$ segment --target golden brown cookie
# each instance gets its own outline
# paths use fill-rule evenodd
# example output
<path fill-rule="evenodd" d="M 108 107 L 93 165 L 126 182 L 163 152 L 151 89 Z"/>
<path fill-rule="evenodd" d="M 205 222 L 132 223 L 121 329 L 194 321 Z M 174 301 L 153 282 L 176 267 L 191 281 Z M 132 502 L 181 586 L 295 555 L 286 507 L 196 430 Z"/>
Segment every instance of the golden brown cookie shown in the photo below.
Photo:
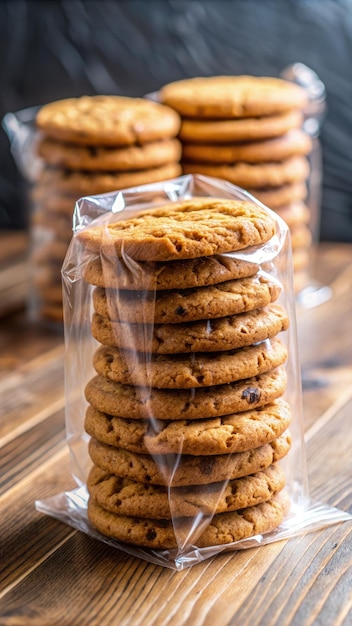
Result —
<path fill-rule="evenodd" d="M 256 141 L 279 137 L 291 130 L 296 129 L 301 127 L 303 123 L 303 115 L 301 111 L 297 110 L 290 110 L 290 111 L 274 115 L 262 117 L 224 119 L 226 120 L 216 119 L 209 120 L 205 119 L 182 119 L 179 136 L 182 142 L 189 143 L 195 143 L 222 144 L 246 141 Z"/>
<path fill-rule="evenodd" d="M 295 183 L 287 184 L 277 187 L 267 188 L 259 188 L 255 189 L 250 187 L 247 187 L 246 191 L 253 195 L 258 200 L 272 209 L 295 202 L 304 201 L 307 197 L 307 187 L 305 183 L 301 182 L 297 182 Z"/>
<path fill-rule="evenodd" d="M 308 206 L 302 202 L 294 202 L 290 204 L 285 206 L 275 208 L 275 212 L 285 221 L 290 228 L 299 225 L 306 225 L 310 220 L 311 213 Z"/>
<path fill-rule="evenodd" d="M 268 339 L 287 329 L 289 325 L 288 313 L 279 305 L 269 305 L 268 307 L 237 315 L 214 320 L 180 324 L 162 324 L 153 326 L 149 328 L 112 321 L 97 314 L 93 314 L 92 323 L 92 336 L 103 345 L 116 346 L 130 350 L 132 341 L 134 349 L 140 352 L 151 352 L 157 354 L 169 354 L 195 352 L 214 352 L 238 348 Z"/>
<path fill-rule="evenodd" d="M 216 163 L 229 164 L 237 162 L 254 163 L 275 162 L 285 160 L 297 155 L 305 156 L 310 153 L 312 146 L 312 141 L 309 135 L 302 130 L 296 129 L 287 133 L 281 137 L 259 141 L 255 141 L 242 143 L 210 144 L 193 144 L 189 143 L 183 144 L 182 157 L 184 161 L 195 161 L 199 163 Z"/>
<path fill-rule="evenodd" d="M 95 408 L 104 413 L 130 419 L 187 420 L 208 418 L 240 412 L 266 405 L 283 395 L 286 389 L 287 377 L 284 368 L 279 368 L 270 372 L 229 384 L 193 389 L 184 389 L 180 390 L 139 388 L 121 384 L 98 375 L 92 378 L 87 384 L 85 390 L 86 400 Z"/>
<path fill-rule="evenodd" d="M 181 166 L 177 163 L 170 163 L 158 167 L 137 171 L 132 171 L 120 172 L 116 171 L 104 172 L 91 172 L 83 170 L 65 170 L 58 168 L 44 168 L 39 175 L 38 179 L 38 183 L 49 192 L 74 195 L 78 198 L 84 196 L 94 195 L 135 186 L 157 182 L 177 177 L 181 174 Z"/>
<path fill-rule="evenodd" d="M 233 315 L 263 307 L 275 301 L 279 297 L 281 290 L 279 283 L 272 281 L 263 274 L 251 277 L 193 289 L 164 291 L 143 293 L 144 292 L 107 290 L 97 287 L 93 293 L 93 303 L 96 312 L 103 317 L 124 322 L 140 324 L 182 323 L 205 319 L 212 319 Z"/>
<path fill-rule="evenodd" d="M 263 407 L 210 419 L 192 420 L 177 420 L 166 422 L 151 422 L 144 420 L 140 420 L 135 424 L 132 419 L 112 418 L 107 417 L 110 427 L 114 429 L 115 438 L 129 450 L 129 441 L 143 440 L 143 447 L 152 455 L 182 454 L 196 456 L 227 454 L 253 449 L 269 443 L 281 435 L 289 426 L 291 419 L 291 412 L 287 403 L 281 398 Z M 93 436 L 95 433 L 104 438 L 103 444 L 113 440 L 112 433 L 107 437 L 103 430 L 107 424 L 103 414 L 99 425 L 101 414 L 90 407 L 85 420 L 87 432 Z"/>
<path fill-rule="evenodd" d="M 78 239 L 89 249 L 97 253 L 104 247 L 104 252 L 121 256 L 122 252 L 135 260 L 146 261 L 164 261 L 195 258 L 230 252 L 267 242 L 274 234 L 276 229 L 275 220 L 263 209 L 250 202 L 224 199 L 218 199 L 210 198 L 196 198 L 168 204 L 162 207 L 141 212 L 137 217 L 111 223 L 105 226 L 87 228 L 78 234 Z"/>
<path fill-rule="evenodd" d="M 73 98 L 52 102 L 41 107 L 37 115 L 36 122 L 38 128 L 48 136 L 59 140 L 88 145 L 126 146 L 143 144 L 152 141 L 176 136 L 180 123 L 178 114 L 173 110 L 158 103 L 145 99 L 106 95 L 96 95 Z"/>
<path fill-rule="evenodd" d="M 309 161 L 304 157 L 290 157 L 284 161 L 272 163 L 256 163 L 254 164 L 241 162 L 230 165 L 211 163 L 187 162 L 183 161 L 182 166 L 184 174 L 198 173 L 202 175 L 214 177 L 227 180 L 232 183 L 241 187 L 254 189 L 266 187 L 279 187 L 285 185 L 303 181 L 307 179 L 309 174 Z"/>
<path fill-rule="evenodd" d="M 89 146 L 62 142 L 44 136 L 38 143 L 37 150 L 39 155 L 47 164 L 65 169 L 97 171 L 109 171 L 113 170 L 124 171 L 147 170 L 170 163 L 175 163 L 179 161 L 181 156 L 181 143 L 176 139 L 169 139 L 152 142 L 140 146 L 136 145 L 120 148 L 93 145 Z"/>
<path fill-rule="evenodd" d="M 308 99 L 305 89 L 295 84 L 279 78 L 250 76 L 215 76 L 190 78 L 169 83 L 161 88 L 158 95 L 160 102 L 168 105 L 180 113 L 182 117 L 201 118 L 243 118 L 270 115 L 294 109 L 303 109 L 308 103 Z"/>
<path fill-rule="evenodd" d="M 208 485 L 173 488 L 168 497 L 168 491 L 166 487 L 141 483 L 118 477 L 95 466 L 90 471 L 87 482 L 87 487 L 90 495 L 95 502 L 104 509 L 120 515 L 124 515 L 157 519 L 169 519 L 173 517 L 194 517 L 200 514 L 207 515 L 217 514 L 245 508 L 269 500 L 285 487 L 285 474 L 279 465 L 271 465 L 269 468 L 246 477 Z"/>
<path fill-rule="evenodd" d="M 83 269 L 83 277 L 89 283 L 101 287 L 131 290 L 149 290 L 182 289 L 207 286 L 231 280 L 253 276 L 260 269 L 256 263 L 241 260 L 224 255 L 215 255 L 201 258 L 164 262 L 140 262 L 131 268 L 121 258 L 113 257 L 106 257 L 102 263 L 100 257 L 90 260 Z"/>
<path fill-rule="evenodd" d="M 145 355 L 129 351 L 122 352 L 115 347 L 109 346 L 100 346 L 93 356 L 93 365 L 97 373 L 111 380 L 125 384 L 140 386 L 149 386 L 159 388 L 194 388 L 228 383 L 258 375 L 269 371 L 283 364 L 287 358 L 287 347 L 277 338 L 257 344 L 231 351 L 204 353 L 169 355 Z"/>
<path fill-rule="evenodd" d="M 299 249 L 305 249 L 309 248 L 312 242 L 312 235 L 311 231 L 307 225 L 303 224 L 300 225 L 296 224 L 290 228 L 291 238 L 292 250 Z"/>
<path fill-rule="evenodd" d="M 207 485 L 211 483 L 243 477 L 264 470 L 272 464 L 278 462 L 288 454 L 291 446 L 291 436 L 287 430 L 284 434 L 271 442 L 257 448 L 243 452 L 220 455 L 193 456 L 189 455 L 160 457 L 156 460 L 148 454 L 142 454 L 102 443 L 93 438 L 90 439 L 88 446 L 90 457 L 95 465 L 101 469 L 118 476 L 147 484 L 176 486 L 198 485 Z"/>
<path fill-rule="evenodd" d="M 236 511 L 215 515 L 200 536 L 192 538 L 192 544 L 196 544 L 198 548 L 210 546 L 223 545 L 256 535 L 272 531 L 281 523 L 289 506 L 289 501 L 287 496 L 283 491 L 269 501 Z M 177 548 L 177 540 L 172 522 L 167 520 L 158 520 L 118 515 L 102 508 L 90 497 L 88 505 L 88 517 L 93 526 L 103 534 L 124 542 L 155 549 L 170 549 Z M 189 538 L 190 525 L 184 522 L 189 518 L 180 518 L 184 523 L 184 529 L 180 520 L 177 525 L 177 532 L 178 538 L 183 537 L 183 541 Z"/>

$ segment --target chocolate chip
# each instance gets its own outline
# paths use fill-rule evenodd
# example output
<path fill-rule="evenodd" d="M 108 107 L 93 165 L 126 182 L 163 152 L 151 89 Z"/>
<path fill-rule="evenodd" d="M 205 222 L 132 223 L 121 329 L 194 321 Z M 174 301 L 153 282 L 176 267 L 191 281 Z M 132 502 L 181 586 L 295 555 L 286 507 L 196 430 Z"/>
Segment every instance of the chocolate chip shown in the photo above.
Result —
<path fill-rule="evenodd" d="M 157 535 L 157 534 L 154 528 L 149 528 L 151 529 L 148 529 L 146 536 L 147 539 L 150 540 L 150 541 L 155 539 Z"/>
<path fill-rule="evenodd" d="M 259 401 L 260 397 L 261 394 L 259 389 L 255 387 L 249 387 L 243 391 L 242 394 L 242 399 L 244 399 L 249 403 L 247 404 L 252 404 Z"/>
<path fill-rule="evenodd" d="M 175 311 L 176 314 L 180 316 L 182 316 L 186 315 L 187 311 L 182 306 L 178 306 Z"/>

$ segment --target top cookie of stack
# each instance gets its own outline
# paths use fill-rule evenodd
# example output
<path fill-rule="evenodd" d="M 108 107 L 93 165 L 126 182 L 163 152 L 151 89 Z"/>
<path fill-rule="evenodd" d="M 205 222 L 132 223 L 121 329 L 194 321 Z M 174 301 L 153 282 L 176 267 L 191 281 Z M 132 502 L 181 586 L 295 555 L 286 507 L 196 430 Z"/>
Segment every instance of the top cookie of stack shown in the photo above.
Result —
<path fill-rule="evenodd" d="M 44 164 L 33 191 L 34 209 L 33 226 L 46 230 L 45 243 L 47 247 L 42 250 L 37 250 L 40 260 L 35 268 L 36 286 L 43 302 L 43 311 L 52 317 L 61 319 L 61 286 L 60 269 L 67 247 L 72 235 L 72 218 L 75 202 L 79 197 L 98 194 L 137 185 L 160 181 L 178 176 L 182 172 L 179 163 L 181 151 L 180 143 L 176 137 L 180 124 L 179 115 L 169 107 L 143 99 L 118 96 L 98 95 L 67 99 L 50 103 L 42 107 L 37 114 L 36 125 L 40 132 L 37 144 L 37 151 Z M 60 254 L 53 258 L 52 241 L 63 243 Z"/>
<path fill-rule="evenodd" d="M 183 144 L 182 164 L 184 173 L 197 173 L 225 179 L 247 190 L 283 217 L 291 229 L 296 274 L 308 262 L 307 251 L 312 241 L 308 225 L 310 217 L 309 210 L 305 204 L 307 197 L 306 181 L 309 175 L 309 165 L 307 157 L 312 148 L 311 137 L 301 129 L 304 109 L 307 104 L 307 96 L 304 89 L 290 82 L 278 78 L 247 76 L 214 76 L 210 77 L 185 79 L 165 85 L 159 92 L 160 101 L 170 106 L 182 116 L 182 122 L 179 136 Z"/>

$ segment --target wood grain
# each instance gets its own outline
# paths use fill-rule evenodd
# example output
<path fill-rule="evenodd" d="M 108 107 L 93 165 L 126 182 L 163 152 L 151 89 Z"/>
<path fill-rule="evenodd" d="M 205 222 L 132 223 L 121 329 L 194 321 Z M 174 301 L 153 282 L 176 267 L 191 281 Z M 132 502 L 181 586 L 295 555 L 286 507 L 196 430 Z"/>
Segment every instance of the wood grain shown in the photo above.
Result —
<path fill-rule="evenodd" d="M 0 626 L 156 626 L 346 626 L 352 623 L 352 521 L 341 523 L 291 539 L 252 549 L 223 554 L 180 572 L 145 562 L 95 540 L 35 510 L 34 501 L 74 487 L 65 439 L 63 381 L 64 352 L 61 334 L 29 326 L 23 313 L 4 320 L 0 332 L 0 347 L 9 355 L 15 353 L 17 358 L 0 371 Z M 319 251 L 319 270 L 332 289 L 333 297 L 318 308 L 298 312 L 297 319 L 304 385 L 303 399 L 309 482 L 312 498 L 352 513 L 352 435 L 350 425 L 352 409 L 352 334 L 351 329 L 352 246 L 324 246 Z"/>

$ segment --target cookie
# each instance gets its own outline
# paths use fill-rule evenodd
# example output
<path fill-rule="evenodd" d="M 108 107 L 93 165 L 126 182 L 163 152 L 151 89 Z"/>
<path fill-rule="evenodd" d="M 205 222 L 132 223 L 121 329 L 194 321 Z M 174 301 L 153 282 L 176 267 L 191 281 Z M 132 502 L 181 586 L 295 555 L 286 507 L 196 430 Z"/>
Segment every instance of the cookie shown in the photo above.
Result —
<path fill-rule="evenodd" d="M 139 388 L 118 383 L 97 375 L 87 383 L 85 390 L 86 400 L 95 408 L 104 413 L 130 419 L 189 420 L 215 417 L 248 410 L 263 406 L 272 402 L 284 394 L 286 387 L 286 372 L 282 367 L 276 370 L 237 382 L 222 385 L 186 390 L 153 389 Z"/>
<path fill-rule="evenodd" d="M 250 202 L 210 198 L 196 198 L 168 204 L 162 207 L 142 212 L 134 218 L 114 222 L 104 226 L 87 228 L 78 234 L 78 239 L 90 250 L 100 253 L 103 243 L 107 253 L 128 256 L 138 261 L 168 261 L 195 258 L 236 251 L 254 245 L 265 243 L 275 234 L 276 227 L 275 220 L 263 209 Z"/>
<path fill-rule="evenodd" d="M 279 78 L 248 76 L 215 76 L 190 78 L 169 83 L 161 88 L 158 95 L 160 102 L 168 105 L 180 113 L 182 117 L 209 118 L 243 118 L 270 115 L 296 109 L 303 109 L 308 103 L 308 99 L 305 89 L 291 82 Z"/>
<path fill-rule="evenodd" d="M 174 137 L 178 133 L 180 122 L 178 114 L 173 110 L 156 102 L 146 99 L 107 95 L 98 95 L 94 96 L 83 96 L 79 98 L 71 98 L 49 103 L 40 108 L 36 117 L 36 127 L 50 137 L 63 141 L 73 142 L 84 145 L 115 146 L 121 146 L 138 145 L 165 138 Z"/>
<path fill-rule="evenodd" d="M 104 377 L 117 382 L 130 385 L 160 388 L 195 388 L 223 384 L 255 376 L 269 371 L 285 363 L 287 356 L 287 348 L 279 339 L 272 339 L 259 344 L 234 350 L 217 353 L 209 353 L 183 354 L 167 356 L 163 355 L 144 355 L 130 351 L 123 352 L 112 346 L 100 346 L 93 356 L 93 365 L 97 373 Z"/>
<path fill-rule="evenodd" d="M 228 544 L 252 536 L 272 531 L 281 523 L 289 505 L 288 497 L 282 491 L 269 501 L 250 507 L 231 512 L 215 515 L 200 536 L 192 537 L 192 545 L 196 544 L 198 548 Z M 88 505 L 88 517 L 93 526 L 103 534 L 121 541 L 153 549 L 173 549 L 178 547 L 178 542 L 175 535 L 173 523 L 169 520 L 158 520 L 118 515 L 102 508 L 90 497 Z M 185 522 L 188 518 L 182 518 L 184 525 L 179 521 L 177 525 L 177 539 L 184 538 L 181 542 L 189 540 L 190 525 Z"/>
<path fill-rule="evenodd" d="M 175 487 L 193 485 L 207 485 L 211 483 L 243 477 L 264 470 L 285 457 L 291 448 L 291 436 L 287 430 L 284 434 L 271 442 L 257 448 L 243 452 L 221 455 L 206 456 L 174 455 L 159 458 L 155 460 L 148 454 L 138 454 L 125 449 L 107 445 L 91 438 L 88 445 L 89 455 L 95 465 L 111 474 L 139 482 L 156 485 L 163 485 Z"/>
<path fill-rule="evenodd" d="M 178 177 L 181 173 L 181 166 L 177 163 L 170 163 L 161 166 L 144 170 L 120 172 L 116 171 L 95 172 L 91 172 L 83 170 L 74 170 L 55 168 L 43 168 L 39 175 L 39 184 L 50 192 L 51 190 L 55 193 L 68 193 L 79 197 L 111 192 L 115 190 L 166 180 L 171 178 Z"/>
<path fill-rule="evenodd" d="M 137 290 L 151 290 L 182 289 L 207 286 L 231 280 L 253 276 L 260 268 L 256 263 L 241 260 L 224 255 L 215 255 L 210 257 L 203 257 L 196 259 L 164 262 L 141 262 L 131 269 L 120 257 L 104 258 L 103 267 L 100 258 L 93 259 L 82 269 L 84 278 L 87 282 L 96 286 L 116 289 Z"/>
<path fill-rule="evenodd" d="M 229 281 L 215 285 L 180 291 L 176 290 L 143 293 L 143 292 L 106 290 L 96 287 L 93 293 L 93 302 L 95 311 L 102 317 L 137 324 L 152 324 L 190 322 L 198 320 L 211 319 L 228 316 L 263 307 L 273 302 L 279 297 L 281 290 L 280 284 L 270 280 L 265 276 L 258 275 L 248 278 Z"/>
<path fill-rule="evenodd" d="M 307 185 L 303 182 L 297 182 L 295 183 L 287 184 L 277 187 L 271 187 L 256 188 L 247 187 L 246 191 L 258 200 L 272 209 L 275 209 L 282 206 L 290 204 L 290 203 L 304 201 L 307 196 Z"/>
<path fill-rule="evenodd" d="M 279 465 L 272 465 L 266 470 L 241 478 L 219 483 L 213 483 L 209 485 L 173 488 L 168 498 L 168 491 L 166 487 L 141 483 L 118 477 L 94 466 L 90 471 L 87 481 L 88 492 L 94 501 L 105 510 L 121 515 L 151 518 L 156 519 L 171 519 L 171 517 L 195 517 L 200 514 L 205 515 L 219 514 L 252 506 L 269 500 L 285 487 L 285 474 Z"/>
<path fill-rule="evenodd" d="M 236 185 L 246 188 L 279 187 L 283 185 L 302 181 L 308 178 L 309 172 L 309 161 L 304 157 L 292 157 L 284 161 L 272 163 L 245 163 L 241 162 L 233 164 L 226 164 L 191 162 L 182 161 L 182 169 L 185 174 L 197 173 L 203 175 L 224 179 Z"/>
<path fill-rule="evenodd" d="M 280 398 L 264 407 L 239 413 L 222 416 L 218 418 L 199 420 L 177 420 L 164 423 L 151 423 L 143 421 L 135 425 L 132 420 L 115 419 L 110 426 L 115 429 L 115 437 L 121 442 L 126 442 L 126 449 L 129 449 L 128 439 L 130 433 L 132 441 L 137 436 L 142 439 L 141 431 L 144 430 L 144 446 L 151 455 L 181 454 L 198 456 L 226 454 L 240 452 L 259 447 L 280 436 L 289 426 L 291 419 L 291 414 L 288 404 Z M 101 432 L 101 428 L 94 425 L 94 419 L 99 419 L 99 414 L 95 414 L 90 411 L 86 421 L 89 434 L 93 435 L 96 431 Z M 92 428 L 88 425 L 93 421 Z M 109 440 L 114 439 L 110 434 Z M 102 425 L 107 423 L 103 420 Z"/>
<path fill-rule="evenodd" d="M 135 326 L 110 320 L 97 314 L 93 314 L 91 328 L 93 337 L 102 344 L 121 348 L 130 349 L 132 337 L 134 349 L 140 352 L 149 351 L 156 354 L 170 354 L 194 352 L 214 352 L 233 349 L 242 347 L 271 338 L 289 327 L 289 319 L 286 311 L 281 305 L 269 305 L 268 307 L 232 316 L 214 320 L 180 324 L 164 324 L 147 327 Z"/>
<path fill-rule="evenodd" d="M 164 165 L 168 163 L 174 163 L 179 161 L 181 156 L 181 143 L 176 139 L 168 139 L 148 143 L 141 146 L 137 145 L 121 148 L 96 146 L 86 146 L 77 144 L 61 142 L 44 136 L 37 144 L 37 153 L 47 164 L 65 169 L 97 171 L 109 171 L 113 170 L 124 171 L 146 170 Z"/>
<path fill-rule="evenodd" d="M 279 207 L 275 209 L 276 214 L 280 216 L 286 223 L 290 228 L 294 227 L 298 225 L 305 225 L 309 223 L 311 215 L 310 209 L 305 203 L 301 202 L 293 202 L 290 204 L 285 206 Z"/>
<path fill-rule="evenodd" d="M 310 153 L 312 146 L 312 139 L 308 134 L 299 129 L 295 129 L 286 134 L 281 137 L 259 141 L 241 143 L 223 144 L 183 144 L 182 157 L 184 161 L 189 161 L 230 164 L 236 162 L 254 163 L 273 162 L 285 160 L 297 155 L 305 156 Z"/>
<path fill-rule="evenodd" d="M 303 113 L 297 109 L 274 115 L 262 117 L 223 119 L 192 119 L 182 118 L 179 136 L 182 142 L 189 143 L 196 143 L 221 144 L 246 141 L 258 141 L 282 136 L 291 130 L 300 128 L 303 123 Z"/>
<path fill-rule="evenodd" d="M 305 249 L 309 248 L 312 242 L 312 235 L 311 231 L 307 225 L 303 224 L 299 225 L 297 224 L 292 226 L 290 230 L 291 236 L 291 244 L 293 250 L 298 249 L 305 248 Z"/>

